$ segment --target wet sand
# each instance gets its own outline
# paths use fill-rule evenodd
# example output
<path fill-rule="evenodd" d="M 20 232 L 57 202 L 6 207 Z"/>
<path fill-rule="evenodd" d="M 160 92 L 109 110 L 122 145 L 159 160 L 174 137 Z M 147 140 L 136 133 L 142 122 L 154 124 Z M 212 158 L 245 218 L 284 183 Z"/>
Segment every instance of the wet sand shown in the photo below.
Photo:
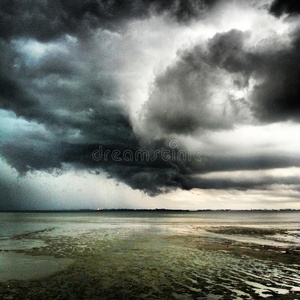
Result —
<path fill-rule="evenodd" d="M 64 269 L 64 268 L 72 263 L 72 259 L 62 258 L 57 259 L 51 256 L 29 256 L 25 254 L 20 253 L 6 252 L 2 252 L 0 255 L 0 281 L 4 282 L 10 280 L 29 280 L 41 278 L 46 277 Z"/>
<path fill-rule="evenodd" d="M 51 272 L 33 278 L 9 278 L 0 279 L 0 291 L 1 299 L 183 299 L 300 299 L 300 278 L 299 269 L 300 265 L 299 244 L 290 242 L 287 247 L 285 242 L 275 237 L 285 236 L 287 229 L 232 226 L 208 226 L 178 225 L 174 224 L 171 231 L 161 225 L 156 228 L 145 226 L 114 226 L 102 228 L 89 227 L 81 233 L 67 234 L 52 228 L 46 230 L 14 235 L 13 241 L 31 240 L 40 241 L 33 247 L 25 247 L 17 249 L 0 251 L 1 255 L 26 255 L 28 259 L 45 260 L 57 264 L 60 259 L 62 263 L 58 270 L 45 265 L 37 267 Z M 253 238 L 264 241 L 267 243 L 252 243 Z M 288 229 L 294 230 L 296 235 L 299 233 L 297 227 Z M 275 245 L 265 245 L 272 241 Z"/>

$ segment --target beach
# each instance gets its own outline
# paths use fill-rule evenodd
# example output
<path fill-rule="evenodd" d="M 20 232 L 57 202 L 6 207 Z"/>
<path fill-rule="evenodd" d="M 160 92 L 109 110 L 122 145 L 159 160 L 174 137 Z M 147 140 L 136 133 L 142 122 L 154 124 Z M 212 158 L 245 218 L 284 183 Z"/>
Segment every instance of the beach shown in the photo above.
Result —
<path fill-rule="evenodd" d="M 130 212 L 0 213 L 1 234 L 0 239 L 0 299 L 183 299 L 300 299 L 300 277 L 299 212 L 288 212 Z"/>

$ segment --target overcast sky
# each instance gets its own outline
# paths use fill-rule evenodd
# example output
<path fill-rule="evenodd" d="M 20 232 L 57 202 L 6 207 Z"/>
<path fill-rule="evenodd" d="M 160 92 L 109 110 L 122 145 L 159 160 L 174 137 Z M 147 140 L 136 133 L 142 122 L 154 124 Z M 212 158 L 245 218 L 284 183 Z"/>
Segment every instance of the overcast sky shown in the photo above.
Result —
<path fill-rule="evenodd" d="M 300 208 L 300 5 L 296 0 L 176 0 L 172 1 L 158 0 L 71 0 L 2 0 L 0 6 L 0 209 L 139 208 L 154 208 L 211 209 Z M 134 155 L 140 150 L 148 151 L 152 159 Z M 162 152 L 175 154 L 168 157 L 162 156 Z M 190 158 L 176 155 L 181 152 L 187 154 Z M 101 156 L 106 150 L 107 156 Z"/>

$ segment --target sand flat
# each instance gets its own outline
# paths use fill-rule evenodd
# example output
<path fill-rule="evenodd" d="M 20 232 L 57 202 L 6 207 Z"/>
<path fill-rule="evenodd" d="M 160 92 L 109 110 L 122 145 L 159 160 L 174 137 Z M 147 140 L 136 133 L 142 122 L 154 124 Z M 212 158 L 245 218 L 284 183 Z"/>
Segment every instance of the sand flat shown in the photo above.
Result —
<path fill-rule="evenodd" d="M 49 256 L 30 256 L 22 253 L 6 252 L 2 252 L 0 255 L 0 281 L 17 280 L 30 280 L 45 277 L 53 274 L 62 270 L 72 263 L 73 260 L 65 258 L 56 258 Z"/>
<path fill-rule="evenodd" d="M 45 214 L 36 215 L 26 214 L 27 224 L 25 234 L 21 223 L 18 231 L 2 232 L 2 239 L 11 239 L 9 246 L 10 250 L 0 251 L 0 272 L 2 276 L 0 280 L 0 298 L 5 300 L 92 299 L 114 300 L 119 299 L 210 299 L 227 300 L 256 299 L 300 299 L 299 248 L 295 240 L 281 239 L 282 236 L 299 237 L 298 223 L 299 215 L 292 213 L 288 215 L 279 222 L 273 213 L 262 214 L 248 213 L 234 214 L 230 213 L 152 214 L 91 214 L 78 213 L 66 214 Z M 217 221 L 212 224 L 213 217 Z"/>

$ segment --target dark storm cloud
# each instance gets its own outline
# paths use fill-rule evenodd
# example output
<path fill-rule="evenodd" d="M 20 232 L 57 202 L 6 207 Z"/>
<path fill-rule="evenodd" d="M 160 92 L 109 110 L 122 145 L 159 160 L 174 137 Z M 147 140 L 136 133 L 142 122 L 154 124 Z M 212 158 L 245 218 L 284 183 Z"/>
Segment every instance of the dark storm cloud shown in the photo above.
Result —
<path fill-rule="evenodd" d="M 233 180 L 229 180 L 195 178 L 194 174 L 205 174 L 209 172 L 220 171 L 253 170 L 260 170 L 274 168 L 283 168 L 293 166 L 300 166 L 299 159 L 295 157 L 266 156 L 248 157 L 202 157 L 200 161 L 191 158 L 191 161 L 185 160 L 164 160 L 160 155 L 153 161 L 140 158 L 127 161 L 123 159 L 119 161 L 113 159 L 109 154 L 107 159 L 95 160 L 91 155 L 101 145 L 92 143 L 97 131 L 93 127 L 101 126 L 101 122 L 94 121 L 89 128 L 91 132 L 89 137 L 87 128 L 83 137 L 75 143 L 63 143 L 52 127 L 52 134 L 47 136 L 44 131 L 40 132 L 20 132 L 14 139 L 3 144 L 0 148 L 0 152 L 9 164 L 18 170 L 21 175 L 29 171 L 40 170 L 47 170 L 51 172 L 62 167 L 63 162 L 82 169 L 105 171 L 108 176 L 125 183 L 134 189 L 139 189 L 152 196 L 170 191 L 177 188 L 189 190 L 193 188 L 208 189 L 212 188 L 219 189 L 227 188 L 244 190 L 252 188 L 265 189 L 266 185 L 278 182 L 284 182 L 279 178 L 269 179 L 260 184 L 252 180 L 237 182 Z M 107 144 L 101 144 L 103 152 L 109 150 L 111 154 L 114 150 L 120 151 L 119 157 L 123 157 L 122 153 L 128 150 L 135 154 L 141 148 L 130 127 L 129 123 L 120 125 L 114 118 L 112 124 L 104 128 L 104 132 L 99 134 Z M 161 140 L 142 150 L 149 151 L 150 158 L 154 151 L 163 148 L 171 151 L 166 141 Z M 296 179 L 285 180 L 284 184 L 294 184 Z M 113 126 L 121 126 L 122 132 L 114 131 Z M 106 141 L 104 133 L 109 136 Z"/>
<path fill-rule="evenodd" d="M 212 157 L 204 156 L 199 160 L 195 159 L 192 155 L 190 160 L 178 159 L 173 159 L 166 160 L 160 155 L 153 161 L 144 159 L 140 159 L 129 161 L 123 159 L 118 162 L 109 155 L 107 160 L 102 159 L 98 161 L 92 158 L 91 153 L 99 148 L 99 145 L 82 146 L 74 145 L 68 145 L 68 150 L 65 154 L 64 160 L 69 163 L 76 164 L 80 167 L 89 167 L 92 169 L 99 168 L 107 172 L 109 176 L 127 184 L 134 189 L 138 189 L 143 191 L 152 196 L 170 191 L 177 188 L 188 190 L 195 188 L 208 189 L 237 189 L 241 190 L 254 189 L 266 189 L 268 185 L 279 183 L 289 185 L 299 184 L 299 179 L 295 177 L 282 178 L 278 177 L 253 178 L 244 180 L 224 179 L 208 179 L 195 176 L 195 174 L 206 174 L 211 172 L 257 170 L 266 170 L 276 168 L 285 168 L 293 166 L 300 166 L 299 157 L 277 156 L 268 155 L 270 156 L 226 157 L 218 156 Z M 133 153 L 142 149 L 137 145 L 133 146 L 128 144 L 126 148 L 116 144 L 109 147 L 102 147 L 102 152 L 109 150 L 111 154 L 113 150 L 120 150 L 118 157 L 122 158 L 124 152 L 129 150 Z M 152 150 L 147 149 L 150 159 L 155 149 L 159 150 L 163 149 L 172 151 L 164 141 L 160 141 L 156 145 L 152 145 Z"/>
<path fill-rule="evenodd" d="M 278 184 L 279 182 L 283 185 L 298 185 L 299 181 L 297 177 L 266 177 L 259 178 L 252 178 L 247 180 L 225 179 L 226 178 L 220 179 L 214 179 L 194 178 L 190 178 L 186 182 L 185 189 L 189 190 L 194 188 L 205 189 L 217 189 L 223 190 L 232 189 L 245 191 L 251 189 L 264 190 L 268 190 L 269 186 L 273 184 Z"/>
<path fill-rule="evenodd" d="M 24 175 L 27 171 L 36 170 L 47 170 L 51 171 L 56 168 L 60 168 L 62 163 L 61 150 L 61 145 L 54 141 L 50 141 L 39 135 L 34 137 L 26 136 L 17 140 L 13 142 L 8 142 L 0 146 L 0 152 L 4 157 L 8 164 L 14 167 L 20 174 Z"/>
<path fill-rule="evenodd" d="M 212 38 L 208 42 L 208 49 L 204 61 L 209 64 L 223 69 L 230 73 L 237 73 L 241 75 L 248 75 L 255 69 L 254 65 L 256 61 L 252 54 L 246 52 L 243 48 L 245 40 L 252 34 L 249 32 L 243 32 L 239 30 L 233 29 L 228 32 L 218 33 Z M 239 85 L 239 82 L 235 83 Z"/>
<path fill-rule="evenodd" d="M 199 0 L 177 0 L 172 1 L 150 0 L 138 0 L 134 1 L 118 0 L 87 0 L 83 1 L 79 0 L 72 1 L 68 0 L 42 1 L 37 0 L 33 1 L 29 0 L 3 0 L 0 6 L 0 36 L 5 39 L 15 38 L 19 37 L 32 38 L 42 41 L 48 41 L 67 33 L 73 35 L 87 35 L 90 28 L 103 27 L 117 29 L 121 23 L 129 19 L 140 18 L 148 16 L 151 12 L 160 13 L 169 13 L 172 18 L 179 22 L 185 22 L 198 17 L 205 13 L 205 11 L 217 1 Z"/>
<path fill-rule="evenodd" d="M 285 168 L 295 166 L 300 166 L 299 158 L 296 156 L 273 155 L 271 154 L 269 155 L 259 155 L 236 157 L 238 156 L 232 156 L 226 157 L 221 155 L 212 157 L 204 157 L 204 160 L 199 163 L 193 162 L 190 167 L 193 170 L 192 173 L 204 174 L 210 172 L 230 171 L 249 170 L 264 170 L 276 168 Z"/>
<path fill-rule="evenodd" d="M 33 109 L 38 106 L 38 102 L 25 93 L 19 85 L 13 79 L 5 78 L 0 75 L 0 102 L 1 108 L 10 110 L 14 111 L 18 116 L 26 109 L 27 111 Z"/>
<path fill-rule="evenodd" d="M 272 122 L 290 120 L 300 121 L 300 40 L 298 31 L 293 33 L 291 45 L 277 50 L 276 45 L 271 49 L 247 49 L 244 45 L 246 40 L 251 36 L 251 32 L 244 32 L 237 30 L 217 34 L 208 41 L 206 50 L 201 44 L 192 49 L 180 54 L 177 62 L 156 78 L 154 88 L 145 107 L 146 109 L 145 116 L 148 123 L 155 123 L 167 133 L 192 133 L 200 129 L 210 130 L 231 128 L 236 123 L 243 121 L 243 112 L 248 109 L 252 112 L 255 118 L 262 122 Z M 225 78 L 231 78 L 233 88 L 240 89 L 249 87 L 250 77 L 256 82 L 248 99 L 243 97 L 234 99 L 230 95 L 223 97 L 228 92 L 224 83 Z M 220 103 L 216 102 L 216 98 L 225 98 Z"/>
<path fill-rule="evenodd" d="M 88 162 L 83 158 L 86 156 L 91 157 L 93 147 L 89 146 L 92 142 L 99 141 L 108 145 L 116 144 L 116 150 L 125 147 L 136 147 L 137 143 L 128 120 L 125 116 L 122 116 L 120 112 L 113 110 L 105 113 L 95 115 L 86 119 L 82 120 L 70 117 L 59 120 L 58 116 L 53 117 L 55 123 L 47 124 L 44 130 L 35 132 L 29 131 L 20 132 L 14 135 L 13 141 L 9 140 L 8 142 L 2 141 L 2 145 L 0 145 L 0 152 L 5 158 L 7 162 L 23 174 L 31 170 L 42 170 L 60 168 L 62 163 L 67 162 L 77 163 L 81 163 L 86 162 L 89 168 Z M 70 147 L 69 140 L 77 142 L 71 147 L 81 154 L 77 155 L 75 159 Z M 85 153 L 82 152 L 82 148 L 86 149 Z"/>
<path fill-rule="evenodd" d="M 202 161 L 166 161 L 160 158 L 155 161 L 145 161 L 141 159 L 120 162 L 110 159 L 106 161 L 94 161 L 91 154 L 101 145 L 106 149 L 135 152 L 141 148 L 139 141 L 133 130 L 128 111 L 122 103 L 116 73 L 120 64 L 119 59 L 122 53 L 117 55 L 106 41 L 114 38 L 112 33 L 104 30 L 97 32 L 98 36 L 94 38 L 92 29 L 121 28 L 121 23 L 131 19 L 145 17 L 152 13 L 165 13 L 177 22 L 187 22 L 204 14 L 216 1 L 160 1 L 156 0 L 130 1 L 117 1 L 1 1 L 0 10 L 0 108 L 14 112 L 25 124 L 19 131 L 3 138 L 0 144 L 0 152 L 7 162 L 21 174 L 31 171 L 60 169 L 64 163 L 88 170 L 104 170 L 109 176 L 127 184 L 134 189 L 142 190 L 152 196 L 178 188 L 189 190 L 193 188 L 237 189 L 264 188 L 268 185 L 278 182 L 288 185 L 295 184 L 295 179 L 265 178 L 261 183 L 257 182 L 197 178 L 194 174 L 203 174 L 214 171 L 253 170 L 299 166 L 297 158 L 275 156 L 257 157 L 207 157 Z M 145 108 L 148 123 L 157 125 L 167 133 L 189 134 L 199 129 L 210 130 L 227 130 L 244 117 L 239 111 L 250 108 L 259 120 L 269 122 L 278 120 L 295 119 L 299 111 L 299 63 L 299 40 L 296 36 L 290 48 L 270 53 L 258 53 L 244 49 L 244 43 L 250 34 L 235 30 L 225 33 L 217 33 L 208 43 L 206 48 L 199 45 L 179 55 L 178 60 L 163 73 L 156 78 L 154 87 Z M 216 110 L 211 110 L 212 102 L 223 93 L 227 75 L 237 88 L 247 87 L 251 76 L 261 78 L 263 82 L 255 86 L 250 105 L 243 98 L 235 99 L 225 98 L 223 104 L 214 103 Z M 150 142 L 146 150 L 153 151 L 167 146 L 168 139 L 157 142 Z M 35 129 L 26 130 L 27 123 L 23 119 L 34 125 Z M 42 54 L 34 55 L 34 50 L 40 47 Z M 9 189 L 3 185 L 6 194 Z"/>
<path fill-rule="evenodd" d="M 17 116 L 25 116 L 29 119 L 36 117 L 39 117 L 42 112 L 40 110 L 40 105 L 38 99 L 23 88 L 22 84 L 18 81 L 18 77 L 14 69 L 14 64 L 18 57 L 18 54 L 11 47 L 8 43 L 0 39 L 0 108 L 13 111 L 15 112 Z"/>
<path fill-rule="evenodd" d="M 247 70 L 243 70 L 248 63 L 247 59 L 241 50 L 245 36 L 241 31 L 233 30 L 228 33 L 222 34 L 218 34 L 209 41 L 207 50 L 202 45 L 198 45 L 192 49 L 180 54 L 177 62 L 156 78 L 155 86 L 146 106 L 146 118 L 148 122 L 157 124 L 168 133 L 192 133 L 200 128 L 213 130 L 230 128 L 238 114 L 232 115 L 231 110 L 235 111 L 239 106 L 244 107 L 243 99 L 232 102 L 226 99 L 220 103 L 215 103 L 215 99 L 224 96 L 224 79 L 228 72 L 237 74 L 235 81 L 237 85 L 243 85 L 247 84 Z"/>
<path fill-rule="evenodd" d="M 249 180 L 239 181 L 228 179 L 208 179 L 198 178 L 193 175 L 198 174 L 206 174 L 211 172 L 255 170 L 266 170 L 276 168 L 285 168 L 293 166 L 300 166 L 299 157 L 271 155 L 260 156 L 236 157 L 237 156 L 227 157 L 218 156 L 212 157 L 204 156 L 199 160 L 195 159 L 191 154 L 190 160 L 180 159 L 164 159 L 160 152 L 156 159 L 152 161 L 153 153 L 155 150 L 172 151 L 166 142 L 162 140 L 151 145 L 151 149 L 147 148 L 141 148 L 134 140 L 126 145 L 114 144 L 116 145 L 101 145 L 101 153 L 108 151 L 109 154 L 105 160 L 103 156 L 99 160 L 95 160 L 91 154 L 99 149 L 99 145 L 84 145 L 68 144 L 63 146 L 60 161 L 69 164 L 75 165 L 79 168 L 88 168 L 91 170 L 104 170 L 109 176 L 127 184 L 134 189 L 138 189 L 143 191 L 152 196 L 178 188 L 188 190 L 193 188 L 212 189 L 249 189 L 254 188 L 261 189 L 265 189 L 267 185 L 278 183 L 290 185 L 299 183 L 299 179 L 295 177 L 284 179 L 277 177 L 266 177 L 259 183 L 259 178 Z M 147 151 L 149 159 L 138 156 L 138 159 L 128 160 L 123 159 L 123 155 L 125 151 L 130 151 L 134 154 L 141 150 Z M 111 153 L 116 150 L 119 151 L 118 157 L 120 161 L 113 159 Z"/>
<path fill-rule="evenodd" d="M 299 31 L 293 32 L 291 45 L 277 50 L 275 44 L 273 49 L 265 49 L 265 51 L 253 50 L 247 50 L 243 48 L 244 42 L 251 33 L 233 30 L 226 33 L 216 35 L 208 44 L 209 48 L 208 55 L 211 62 L 216 63 L 218 67 L 226 69 L 230 73 L 238 74 L 240 79 L 235 83 L 247 86 L 250 77 L 260 82 L 255 84 L 251 99 L 250 106 L 256 118 L 264 122 L 271 122 L 282 121 L 290 119 L 300 121 L 300 44 Z"/>
<path fill-rule="evenodd" d="M 261 77 L 264 79 L 262 83 L 256 85 L 253 94 L 253 104 L 252 108 L 257 118 L 267 122 L 287 120 L 291 119 L 300 122 L 300 43 L 299 32 L 295 32 L 295 37 L 290 47 L 286 49 L 278 51 L 277 53 L 262 53 L 254 56 L 258 63 L 257 74 L 258 78 Z"/>
<path fill-rule="evenodd" d="M 2 42 L 0 81 L 0 108 L 12 111 L 19 117 L 45 125 L 51 134 L 57 136 L 58 141 L 75 140 L 80 144 L 93 142 L 112 143 L 117 139 L 120 144 L 131 142 L 133 134 L 126 112 L 118 100 L 118 92 L 114 78 L 106 69 L 110 67 L 105 65 L 98 56 L 104 56 L 103 49 L 97 49 L 96 57 L 92 53 L 94 44 L 81 43 L 68 45 L 68 50 L 59 50 L 69 42 L 64 39 L 57 41 L 47 53 L 35 61 L 30 60 L 18 49 L 19 45 L 12 47 L 8 42 Z M 16 168 L 24 171 L 24 166 Z M 59 143 L 53 140 L 48 143 Z M 90 57 L 85 54 L 89 52 Z"/>
<path fill-rule="evenodd" d="M 128 13 L 122 10 L 122 3 L 118 6 L 109 1 L 100 2 L 105 6 L 99 13 L 92 12 L 93 7 L 83 2 L 20 2 L 1 2 L 1 26 L 1 34 L 4 39 L 0 40 L 0 67 L 0 108 L 14 112 L 17 116 L 25 119 L 35 124 L 36 128 L 27 130 L 28 125 L 25 121 L 19 131 L 6 136 L 1 140 L 0 151 L 5 160 L 21 174 L 34 170 L 47 170 L 52 171 L 58 168 L 65 162 L 94 168 L 95 164 L 90 166 L 84 158 L 86 154 L 91 158 L 91 152 L 75 156 L 73 152 L 82 153 L 82 149 L 92 149 L 89 145 L 99 144 L 114 145 L 118 148 L 127 147 L 137 147 L 137 141 L 133 133 L 127 112 L 119 101 L 118 89 L 114 77 L 110 73 L 112 68 L 116 68 L 117 62 L 111 60 L 108 55 L 105 43 L 98 45 L 91 36 L 83 42 L 64 36 L 65 33 L 72 33 L 79 30 L 87 30 L 83 24 L 94 15 L 102 22 L 106 15 L 107 19 L 114 19 L 107 10 L 109 5 L 112 12 L 118 18 Z M 37 57 L 30 52 L 42 48 L 42 55 Z M 100 33 L 106 42 L 110 37 L 108 33 Z M 44 41 L 38 45 L 33 39 Z M 10 43 L 10 38 L 21 38 Z M 54 44 L 44 42 L 52 40 Z M 115 174 L 108 169 L 108 173 Z M 114 12 L 117 8 L 120 12 Z M 120 175 L 120 179 L 126 179 Z"/>
<path fill-rule="evenodd" d="M 299 1 L 295 0 L 275 0 L 270 7 L 270 12 L 276 16 L 278 17 L 284 14 L 292 15 L 299 14 L 300 12 L 300 5 Z"/>

